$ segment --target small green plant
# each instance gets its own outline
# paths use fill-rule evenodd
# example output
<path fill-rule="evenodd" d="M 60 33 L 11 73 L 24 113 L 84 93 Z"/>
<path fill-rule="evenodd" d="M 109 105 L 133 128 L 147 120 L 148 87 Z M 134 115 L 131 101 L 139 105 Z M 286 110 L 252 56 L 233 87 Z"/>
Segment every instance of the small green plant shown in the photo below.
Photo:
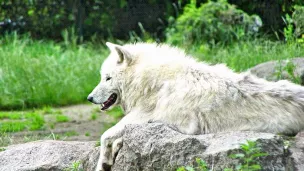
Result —
<path fill-rule="evenodd" d="M 283 75 L 283 72 L 287 72 L 285 73 L 287 74 L 289 78 L 288 79 L 294 83 L 297 84 L 301 84 L 301 79 L 300 77 L 295 75 L 296 66 L 292 61 L 288 60 L 287 61 L 286 63 L 283 67 L 282 61 L 279 61 L 277 66 L 275 68 L 275 74 L 278 80 L 285 79 Z"/>
<path fill-rule="evenodd" d="M 92 113 L 91 116 L 91 120 L 96 120 L 98 115 L 96 114 L 98 113 Z"/>
<path fill-rule="evenodd" d="M 301 83 L 301 79 L 300 77 L 295 75 L 295 72 L 296 66 L 293 62 L 288 60 L 287 64 L 285 65 L 284 69 L 288 74 L 290 78 L 293 83 L 299 84 Z"/>
<path fill-rule="evenodd" d="M 56 115 L 56 122 L 68 122 L 69 121 L 69 117 L 64 115 Z"/>
<path fill-rule="evenodd" d="M 194 167 L 190 166 L 184 166 L 180 167 L 175 171 L 193 171 L 197 170 L 202 171 L 209 171 L 209 169 L 207 163 L 203 160 L 199 158 L 196 158 L 196 165 L 198 166 Z"/>
<path fill-rule="evenodd" d="M 55 123 L 49 123 L 49 125 L 50 129 L 54 129 L 55 127 Z"/>
<path fill-rule="evenodd" d="M 101 145 L 101 143 L 99 139 L 95 144 L 95 147 L 97 147 Z"/>
<path fill-rule="evenodd" d="M 249 141 L 248 139 L 248 141 L 240 146 L 241 148 L 241 152 L 236 154 L 231 154 L 230 157 L 233 158 L 241 160 L 239 164 L 235 166 L 235 170 L 240 171 L 257 171 L 262 169 L 258 161 L 256 160 L 260 157 L 266 156 L 269 154 L 261 152 L 261 150 L 258 146 L 257 148 L 257 143 L 254 141 Z"/>
<path fill-rule="evenodd" d="M 65 169 L 65 171 L 83 171 L 83 169 L 81 167 L 81 162 L 79 161 L 75 161 L 75 163 L 74 161 L 70 167 Z"/>
<path fill-rule="evenodd" d="M 0 148 L 0 152 L 3 151 L 7 150 L 4 148 Z"/>
<path fill-rule="evenodd" d="M 284 19 L 284 23 L 285 21 L 286 27 L 284 29 L 284 34 L 285 40 L 287 43 L 291 43 L 295 41 L 294 30 L 293 21 L 291 17 L 287 14 L 286 15 Z"/>
<path fill-rule="evenodd" d="M 267 153 L 263 153 L 259 147 L 257 147 L 257 143 L 253 141 L 248 141 L 245 143 L 240 145 L 241 149 L 240 153 L 233 154 L 229 155 L 229 157 L 235 159 L 239 159 L 239 164 L 236 165 L 232 168 L 225 168 L 224 171 L 257 171 L 262 169 L 258 161 L 256 160 L 260 157 L 267 156 Z M 207 171 L 211 170 L 208 167 L 207 163 L 203 160 L 199 158 L 196 158 L 196 167 L 190 166 L 184 166 L 180 167 L 175 171 Z"/>
<path fill-rule="evenodd" d="M 90 134 L 91 133 L 87 132 L 86 131 L 85 136 L 90 136 Z"/>

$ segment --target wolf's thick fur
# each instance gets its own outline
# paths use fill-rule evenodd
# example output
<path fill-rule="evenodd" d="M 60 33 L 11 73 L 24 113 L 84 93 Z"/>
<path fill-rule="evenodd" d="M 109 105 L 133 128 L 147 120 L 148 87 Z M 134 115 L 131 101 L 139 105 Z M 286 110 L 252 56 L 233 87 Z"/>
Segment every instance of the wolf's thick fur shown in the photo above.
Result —
<path fill-rule="evenodd" d="M 112 93 L 118 93 L 117 105 L 121 105 L 126 115 L 119 123 L 110 129 L 102 136 L 101 141 L 105 144 L 101 148 L 101 155 L 97 170 L 101 168 L 103 162 L 104 171 L 113 164 L 113 158 L 121 145 L 123 129 L 126 124 L 143 123 L 150 121 L 160 121 L 174 126 L 180 131 L 186 134 L 197 134 L 214 133 L 224 131 L 247 130 L 276 133 L 283 133 L 288 134 L 295 133 L 304 128 L 304 88 L 287 81 L 269 82 L 254 76 L 249 73 L 236 73 L 222 65 L 211 66 L 203 62 L 199 62 L 187 55 L 181 50 L 165 45 L 139 43 L 121 46 L 107 43 L 111 51 L 110 55 L 105 61 L 101 69 L 102 78 L 110 77 L 108 81 L 102 80 L 89 96 L 93 98 L 94 103 L 103 104 Z M 112 143 L 119 144 L 112 147 Z"/>

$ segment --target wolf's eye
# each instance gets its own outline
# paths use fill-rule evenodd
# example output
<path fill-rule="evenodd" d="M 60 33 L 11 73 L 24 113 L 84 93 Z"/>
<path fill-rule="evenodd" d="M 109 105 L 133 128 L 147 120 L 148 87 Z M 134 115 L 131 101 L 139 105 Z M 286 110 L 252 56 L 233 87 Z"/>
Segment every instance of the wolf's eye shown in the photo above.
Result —
<path fill-rule="evenodd" d="M 106 81 L 109 81 L 111 78 L 112 77 L 106 77 Z"/>

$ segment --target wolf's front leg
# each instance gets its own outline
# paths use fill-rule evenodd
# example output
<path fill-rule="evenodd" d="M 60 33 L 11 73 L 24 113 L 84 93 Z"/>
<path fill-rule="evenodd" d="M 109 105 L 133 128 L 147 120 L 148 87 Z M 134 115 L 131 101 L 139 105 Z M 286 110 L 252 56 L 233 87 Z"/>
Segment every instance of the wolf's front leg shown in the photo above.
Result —
<path fill-rule="evenodd" d="M 114 163 L 115 158 L 118 152 L 122 146 L 122 139 L 123 131 L 123 127 L 114 126 L 108 130 L 101 136 L 100 143 L 101 143 L 100 150 L 100 154 L 98 162 L 96 169 L 96 171 L 110 171 L 111 169 L 111 167 Z"/>
<path fill-rule="evenodd" d="M 123 144 L 122 136 L 123 136 L 125 125 L 130 124 L 139 124 L 143 123 L 148 122 L 149 118 L 130 114 L 128 114 L 119 122 L 114 126 L 107 130 L 101 137 L 100 144 L 101 144 L 100 149 L 100 155 L 97 167 L 96 166 L 96 171 L 110 171 L 112 166 L 114 163 L 116 156 L 121 148 Z"/>

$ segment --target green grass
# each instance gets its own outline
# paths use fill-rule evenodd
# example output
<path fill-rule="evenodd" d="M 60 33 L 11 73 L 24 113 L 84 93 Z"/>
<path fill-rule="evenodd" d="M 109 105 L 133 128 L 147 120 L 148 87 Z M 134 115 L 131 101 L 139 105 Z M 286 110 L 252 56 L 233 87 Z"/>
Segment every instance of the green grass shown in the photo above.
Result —
<path fill-rule="evenodd" d="M 56 43 L 53 41 L 43 41 L 33 40 L 25 36 L 21 37 L 15 34 L 0 37 L 0 110 L 21 109 L 35 107 L 43 107 L 46 114 L 51 113 L 55 113 L 50 106 L 66 105 L 84 102 L 87 96 L 97 84 L 99 80 L 99 69 L 102 62 L 108 52 L 103 46 L 88 44 L 77 46 L 66 43 Z M 284 59 L 304 56 L 304 47 L 295 43 L 287 43 L 262 40 L 263 39 L 255 39 L 257 40 L 236 42 L 227 46 L 223 46 L 217 45 L 211 48 L 207 45 L 193 45 L 188 51 L 195 56 L 202 60 L 212 63 L 226 63 L 228 66 L 237 71 L 243 71 L 258 64 L 266 61 Z"/>
<path fill-rule="evenodd" d="M 10 110 L 11 109 L 18 109 L 35 107 L 65 105 L 79 103 L 85 101 L 87 96 L 97 84 L 99 80 L 99 69 L 102 62 L 108 53 L 103 46 L 94 46 L 89 44 L 78 46 L 69 46 L 51 41 L 42 41 L 32 40 L 26 36 L 22 37 L 15 35 L 4 36 L 0 38 L 0 109 Z"/>
<path fill-rule="evenodd" d="M 225 63 L 229 67 L 237 71 L 244 71 L 258 64 L 268 61 L 272 60 L 276 60 L 287 59 L 297 57 L 304 57 L 304 46 L 296 43 L 288 43 L 268 41 L 259 39 L 255 39 L 257 40 L 236 42 L 228 46 L 216 46 L 212 48 L 207 45 L 194 46 L 190 49 L 188 49 L 189 53 L 201 60 L 206 61 L 213 64 L 218 63 Z"/>
<path fill-rule="evenodd" d="M 0 113 L 0 133 L 11 132 L 16 132 L 26 130 L 31 130 L 29 131 L 36 130 L 43 128 L 45 122 L 43 117 L 42 115 L 37 113 L 30 112 L 28 113 L 11 113 L 13 114 L 7 113 Z"/>
<path fill-rule="evenodd" d="M 93 120 L 96 120 L 98 116 L 98 114 L 94 112 L 94 113 L 91 114 L 91 118 L 89 119 Z"/>
<path fill-rule="evenodd" d="M 119 119 L 123 117 L 123 114 L 124 116 L 122 109 L 120 107 L 116 107 L 106 112 L 106 114 L 107 114 L 115 118 L 115 119 Z"/>
<path fill-rule="evenodd" d="M 44 106 L 41 110 L 42 113 L 45 114 L 62 114 L 62 111 L 57 109 L 55 109 L 50 106 Z"/>
<path fill-rule="evenodd" d="M 22 114 L 20 113 L 0 113 L 0 120 L 7 119 L 15 120 L 22 119 Z"/>
<path fill-rule="evenodd" d="M 67 131 L 69 132 L 65 132 L 64 135 L 64 136 L 68 137 L 80 135 L 75 131 Z"/>
<path fill-rule="evenodd" d="M 69 117 L 64 115 L 56 115 L 56 122 L 60 122 L 58 123 L 63 122 L 68 122 L 69 121 Z"/>

